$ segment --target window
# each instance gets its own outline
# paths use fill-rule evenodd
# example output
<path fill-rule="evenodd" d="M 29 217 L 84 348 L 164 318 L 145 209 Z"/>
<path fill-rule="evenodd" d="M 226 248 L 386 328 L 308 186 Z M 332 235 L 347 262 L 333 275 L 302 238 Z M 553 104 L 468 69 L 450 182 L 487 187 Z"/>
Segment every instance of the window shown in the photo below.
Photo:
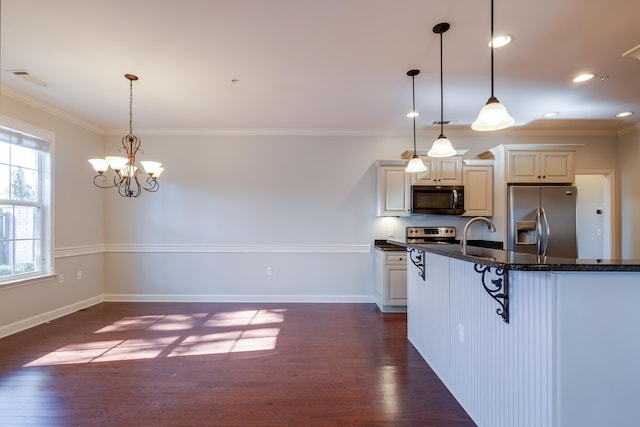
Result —
<path fill-rule="evenodd" d="M 50 143 L 45 139 L 2 126 L 0 126 L 0 284 L 44 275 L 52 273 L 50 207 L 51 180 L 50 175 Z"/>

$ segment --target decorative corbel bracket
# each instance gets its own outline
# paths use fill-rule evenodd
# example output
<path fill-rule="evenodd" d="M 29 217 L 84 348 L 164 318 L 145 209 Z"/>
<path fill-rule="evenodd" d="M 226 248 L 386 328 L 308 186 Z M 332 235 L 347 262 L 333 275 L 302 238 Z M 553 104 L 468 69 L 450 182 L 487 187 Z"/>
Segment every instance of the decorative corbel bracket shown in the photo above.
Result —
<path fill-rule="evenodd" d="M 492 280 L 491 267 L 479 264 L 475 264 L 474 269 L 477 273 L 481 273 L 482 277 L 481 279 L 483 287 L 488 294 L 501 306 L 496 309 L 496 313 L 501 317 L 505 323 L 509 323 L 509 279 L 508 270 L 500 268 L 495 268 L 495 276 L 498 277 Z M 487 283 L 489 280 L 490 284 Z"/>
<path fill-rule="evenodd" d="M 414 248 L 408 248 L 409 257 L 413 263 L 419 270 L 419 275 L 425 282 L 425 271 L 424 256 L 424 252 Z"/>

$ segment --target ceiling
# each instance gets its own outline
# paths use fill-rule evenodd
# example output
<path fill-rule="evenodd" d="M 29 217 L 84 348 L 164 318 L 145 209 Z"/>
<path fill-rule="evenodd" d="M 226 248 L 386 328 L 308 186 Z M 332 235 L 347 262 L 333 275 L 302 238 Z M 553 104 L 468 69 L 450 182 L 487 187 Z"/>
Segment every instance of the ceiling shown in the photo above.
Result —
<path fill-rule="evenodd" d="M 431 29 L 439 22 L 449 22 L 452 28 L 444 34 L 444 117 L 453 127 L 468 128 L 490 95 L 490 0 L 1 0 L 0 79 L 5 96 L 13 94 L 54 106 L 107 132 L 128 128 L 129 81 L 122 76 L 129 72 L 141 78 L 133 86 L 134 129 L 168 131 L 262 130 L 351 131 L 393 132 L 411 130 L 411 121 L 405 115 L 411 108 L 411 78 L 405 74 L 413 67 L 422 70 L 416 79 L 417 128 L 431 127 L 439 117 L 439 37 Z M 518 127 L 602 126 L 611 129 L 624 129 L 640 121 L 640 60 L 622 54 L 640 44 L 640 2 L 634 0 L 495 0 L 495 34 L 512 34 L 514 42 L 495 51 L 495 96 L 508 108 Z M 47 85 L 35 85 L 5 70 L 24 70 Z M 571 78 L 587 70 L 596 74 L 594 80 L 576 85 Z M 621 111 L 636 112 L 629 119 L 614 118 Z M 559 112 L 555 119 L 542 119 L 544 112 Z"/>

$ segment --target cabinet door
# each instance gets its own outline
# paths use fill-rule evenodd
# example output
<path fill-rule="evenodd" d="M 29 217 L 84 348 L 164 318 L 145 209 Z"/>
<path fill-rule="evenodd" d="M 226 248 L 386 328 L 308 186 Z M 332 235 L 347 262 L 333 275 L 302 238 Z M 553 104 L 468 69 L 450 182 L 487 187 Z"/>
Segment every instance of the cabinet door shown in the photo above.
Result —
<path fill-rule="evenodd" d="M 436 159 L 431 158 L 426 156 L 420 156 L 427 169 L 426 171 L 415 173 L 413 179 L 413 183 L 419 185 L 437 185 L 437 178 L 439 174 L 439 164 Z"/>
<path fill-rule="evenodd" d="M 531 182 L 538 183 L 541 179 L 539 164 L 539 152 L 521 151 L 509 152 L 508 163 L 509 177 L 508 182 L 515 182 L 520 183 Z"/>
<path fill-rule="evenodd" d="M 439 171 L 438 184 L 443 185 L 462 185 L 463 181 L 462 160 L 462 156 L 452 156 L 454 157 L 439 159 Z"/>
<path fill-rule="evenodd" d="M 425 156 L 420 156 L 428 170 L 417 174 L 414 183 L 420 185 L 462 185 L 463 180 L 462 175 L 462 156 L 455 156 L 447 158 L 438 159 Z"/>
<path fill-rule="evenodd" d="M 387 287 L 386 299 L 385 303 L 388 305 L 401 305 L 403 306 L 407 304 L 407 274 L 406 263 L 403 265 L 388 265 L 385 267 Z"/>
<path fill-rule="evenodd" d="M 540 157 L 541 173 L 543 182 L 552 183 L 572 183 L 574 178 L 573 167 L 573 152 L 541 152 Z"/>
<path fill-rule="evenodd" d="M 463 216 L 493 216 L 493 166 L 464 166 L 464 202 L 465 212 Z"/>
<path fill-rule="evenodd" d="M 410 176 L 404 172 L 404 166 L 383 166 L 378 169 L 378 216 L 410 216 Z"/>

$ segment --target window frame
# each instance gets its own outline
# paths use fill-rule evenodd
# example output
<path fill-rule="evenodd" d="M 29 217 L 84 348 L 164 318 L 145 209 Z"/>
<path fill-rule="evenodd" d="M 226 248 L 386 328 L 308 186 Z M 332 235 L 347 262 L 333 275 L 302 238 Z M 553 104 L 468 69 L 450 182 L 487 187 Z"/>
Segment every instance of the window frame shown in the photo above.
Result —
<path fill-rule="evenodd" d="M 2 199 L 1 204 L 16 206 L 35 206 L 40 209 L 39 228 L 39 267 L 37 271 L 26 273 L 12 274 L 5 276 L 0 276 L 0 290 L 16 286 L 43 281 L 54 275 L 55 268 L 54 264 L 53 223 L 53 173 L 54 133 L 0 114 L 0 132 L 5 135 L 12 134 L 19 135 L 31 140 L 40 140 L 45 148 L 41 149 L 30 147 L 26 147 L 37 151 L 37 165 L 39 173 L 38 188 L 38 200 L 34 202 Z"/>

